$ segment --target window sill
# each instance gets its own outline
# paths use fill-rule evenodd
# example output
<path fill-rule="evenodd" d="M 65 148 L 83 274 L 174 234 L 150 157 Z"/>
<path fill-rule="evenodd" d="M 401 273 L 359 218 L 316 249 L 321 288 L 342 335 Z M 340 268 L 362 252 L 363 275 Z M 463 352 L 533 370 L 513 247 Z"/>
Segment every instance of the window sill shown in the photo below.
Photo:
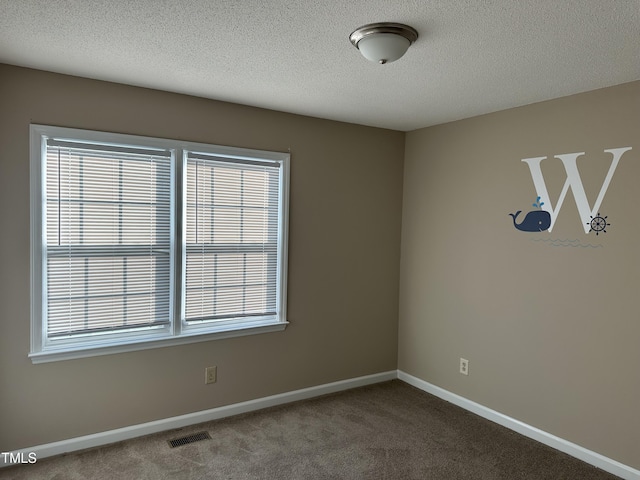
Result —
<path fill-rule="evenodd" d="M 180 336 L 157 339 L 152 339 L 114 345 L 94 346 L 82 348 L 59 350 L 53 350 L 30 353 L 29 357 L 33 364 L 44 363 L 128 352 L 173 346 L 229 338 L 282 331 L 287 327 L 288 322 L 275 322 L 271 324 L 263 324 L 259 326 L 247 326 L 241 327 L 235 326 L 231 329 L 205 333 L 184 334 Z"/>

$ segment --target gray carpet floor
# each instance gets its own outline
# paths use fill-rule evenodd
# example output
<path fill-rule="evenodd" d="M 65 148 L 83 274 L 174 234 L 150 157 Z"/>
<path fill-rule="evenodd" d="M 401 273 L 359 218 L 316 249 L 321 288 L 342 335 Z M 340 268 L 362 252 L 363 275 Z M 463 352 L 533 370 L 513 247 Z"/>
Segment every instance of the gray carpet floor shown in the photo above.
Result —
<path fill-rule="evenodd" d="M 392 381 L 153 435 L 77 453 L 41 460 L 34 464 L 0 469 L 0 479 L 26 480 L 125 479 L 148 480 L 245 479 L 375 479 L 398 480 L 408 479 L 461 480 L 467 479 L 542 480 L 610 480 L 616 477 L 484 419 L 399 381 Z M 202 431 L 208 432 L 212 438 L 171 449 L 168 440 Z"/>

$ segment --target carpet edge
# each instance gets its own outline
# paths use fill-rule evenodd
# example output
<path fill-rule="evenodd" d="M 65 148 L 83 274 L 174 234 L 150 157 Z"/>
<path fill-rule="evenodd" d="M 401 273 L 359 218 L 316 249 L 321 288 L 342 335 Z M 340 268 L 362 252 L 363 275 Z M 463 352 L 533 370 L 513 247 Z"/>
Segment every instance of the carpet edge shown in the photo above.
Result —
<path fill-rule="evenodd" d="M 321 396 L 342 391 L 397 379 L 397 369 L 374 374 L 333 382 L 251 400 L 186 414 L 97 433 L 5 452 L 0 457 L 0 468 L 16 464 L 7 461 L 11 458 L 30 459 L 40 459 L 106 445 L 147 435 L 206 422 L 266 408 Z"/>
<path fill-rule="evenodd" d="M 503 414 L 449 391 L 411 375 L 398 369 L 398 379 L 423 391 L 433 395 L 500 425 L 585 462 L 612 474 L 616 475 L 625 480 L 640 480 L 640 471 L 615 460 L 527 424 L 521 421 Z"/>

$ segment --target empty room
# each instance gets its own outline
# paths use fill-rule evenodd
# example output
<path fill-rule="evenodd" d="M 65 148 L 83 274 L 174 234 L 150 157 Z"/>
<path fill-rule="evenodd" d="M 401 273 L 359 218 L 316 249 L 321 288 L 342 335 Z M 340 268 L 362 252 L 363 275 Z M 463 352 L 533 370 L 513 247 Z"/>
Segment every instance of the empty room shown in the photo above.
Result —
<path fill-rule="evenodd" d="M 150 0 L 0 0 L 0 479 L 513 479 L 640 480 L 640 318 L 635 301 L 640 293 L 640 223 L 632 207 L 640 203 L 640 4 L 637 0 L 509 0 L 393 1 L 192 0 L 181 2 Z"/>

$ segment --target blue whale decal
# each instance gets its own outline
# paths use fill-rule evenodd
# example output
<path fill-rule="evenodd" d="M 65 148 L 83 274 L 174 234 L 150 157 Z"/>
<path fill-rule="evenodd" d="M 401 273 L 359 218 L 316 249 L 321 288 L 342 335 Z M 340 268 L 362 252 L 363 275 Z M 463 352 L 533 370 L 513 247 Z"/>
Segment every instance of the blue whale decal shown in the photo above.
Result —
<path fill-rule="evenodd" d="M 551 226 L 551 217 L 549 212 L 542 210 L 529 211 L 520 224 L 516 223 L 516 219 L 521 212 L 522 211 L 518 211 L 514 214 L 509 214 L 513 219 L 513 223 L 515 228 L 521 231 L 534 232 L 545 231 Z"/>

